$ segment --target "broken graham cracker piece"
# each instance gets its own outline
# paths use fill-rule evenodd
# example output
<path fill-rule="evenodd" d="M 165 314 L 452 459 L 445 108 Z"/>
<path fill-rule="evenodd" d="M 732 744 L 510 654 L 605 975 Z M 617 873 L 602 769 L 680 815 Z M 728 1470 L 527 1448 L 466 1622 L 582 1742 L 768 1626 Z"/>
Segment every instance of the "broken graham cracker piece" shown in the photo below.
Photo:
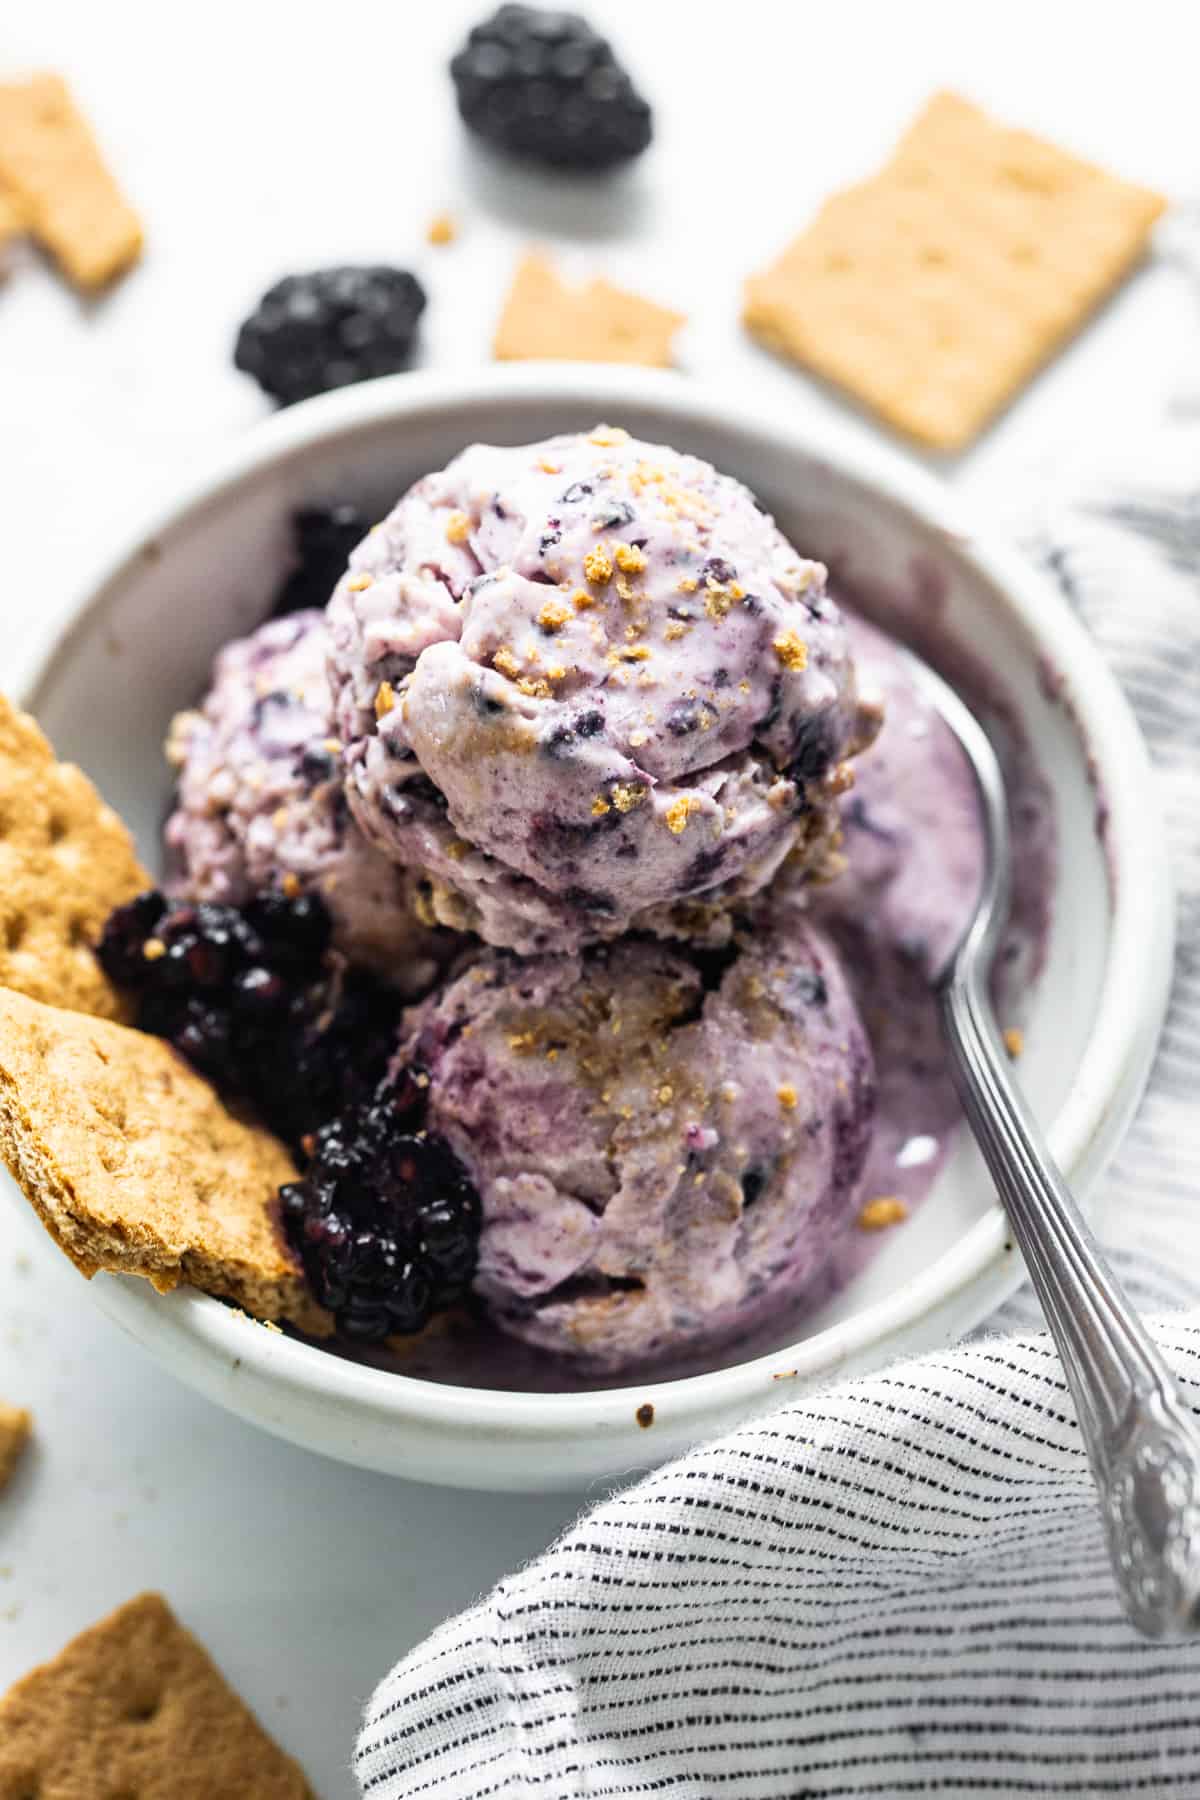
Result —
<path fill-rule="evenodd" d="M 11 239 L 22 234 L 26 228 L 26 212 L 16 193 L 0 180 L 0 254 Z"/>
<path fill-rule="evenodd" d="M 4 1488 L 11 1477 L 31 1433 L 32 1419 L 28 1410 L 18 1409 L 0 1400 L 0 1489 Z"/>
<path fill-rule="evenodd" d="M 52 1236 L 87 1277 L 100 1270 L 145 1276 L 162 1292 L 184 1283 L 235 1302 L 257 1319 L 287 1319 L 314 1336 L 327 1334 L 332 1322 L 308 1294 L 301 1271 L 278 1229 L 274 1204 L 278 1186 L 298 1178 L 291 1156 L 270 1133 L 231 1114 L 213 1089 L 162 1040 L 113 1022 L 46 1006 L 15 993 L 0 991 L 0 1154 Z"/>
<path fill-rule="evenodd" d="M 128 830 L 76 766 L 59 763 L 35 722 L 0 695 L 0 985 L 45 1002 L 104 1017 L 122 1017 L 126 1008 L 92 951 L 110 910 L 155 884 L 139 863 Z"/>
<path fill-rule="evenodd" d="M 65 83 L 58 75 L 42 74 L 23 82 L 0 84 L 0 180 L 16 193 L 25 210 L 32 235 L 53 255 L 72 282 L 88 293 L 102 287 L 137 260 L 142 246 L 142 228 L 103 160 L 87 122 L 77 110 Z"/>
<path fill-rule="evenodd" d="M 1027 132 L 1005 128 L 953 93 L 935 95 L 876 177 L 836 194 L 771 268 L 747 283 L 743 320 L 755 337 L 848 391 L 894 426 L 924 445 L 943 450 L 963 449 L 1138 262 L 1165 202 L 1158 194 L 1127 183 Z"/>
<path fill-rule="evenodd" d="M 56 1658 L 25 1675 L 0 1702 L 0 1800 L 99 1800 L 100 1795 L 159 1800 L 313 1800 L 312 1791 L 298 1765 L 277 1746 L 226 1682 L 201 1645 L 178 1623 L 160 1595 L 150 1593 L 130 1601 L 73 1640 Z"/>
<path fill-rule="evenodd" d="M 493 349 L 496 360 L 544 359 L 636 363 L 651 366 L 670 366 L 672 338 L 686 317 L 598 279 L 578 290 L 565 285 L 548 259 L 532 253 L 525 256 L 518 267 L 495 335 Z"/>

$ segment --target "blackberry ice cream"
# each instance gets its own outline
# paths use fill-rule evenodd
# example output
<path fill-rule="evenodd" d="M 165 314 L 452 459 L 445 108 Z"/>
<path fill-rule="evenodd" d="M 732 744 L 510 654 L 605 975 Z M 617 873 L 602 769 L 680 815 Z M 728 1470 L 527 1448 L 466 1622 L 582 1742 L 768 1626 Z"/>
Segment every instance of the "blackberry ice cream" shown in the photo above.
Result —
<path fill-rule="evenodd" d="M 436 972 L 440 935 L 419 924 L 413 909 L 415 878 L 369 846 L 346 807 L 341 782 L 341 748 L 333 733 L 326 670 L 326 635 L 323 614 L 308 610 L 266 623 L 248 638 L 227 644 L 215 660 L 212 686 L 200 709 L 176 716 L 167 753 L 177 772 L 177 804 L 165 827 L 165 844 L 176 869 L 169 890 L 176 897 L 239 906 L 261 893 L 277 890 L 289 896 L 318 891 L 332 918 L 335 944 L 347 957 L 384 975 L 407 994 L 425 991 Z"/>
<path fill-rule="evenodd" d="M 798 554 L 745 488 L 698 459 L 603 428 L 520 448 L 474 447 L 416 485 L 355 552 L 329 606 L 330 670 L 350 804 L 368 837 L 388 857 L 427 876 L 437 918 L 519 951 L 568 950 L 640 927 L 666 935 L 702 933 L 732 904 L 766 887 L 785 858 L 803 875 L 827 873 L 847 759 L 871 740 L 878 714 L 859 699 L 843 619 L 825 591 L 825 569 Z"/>
<path fill-rule="evenodd" d="M 719 954 L 700 954 L 638 937 L 576 953 L 521 959 L 489 950 L 411 1013 L 398 1061 L 426 1071 L 428 1126 L 450 1144 L 481 1199 L 483 1220 L 475 1287 L 496 1323 L 515 1337 L 603 1371 L 644 1365 L 670 1352 L 714 1346 L 741 1333 L 813 1283 L 851 1216 L 871 1133 L 875 1091 L 871 1052 L 843 975 L 829 942 L 798 918 L 786 938 L 750 932 Z"/>

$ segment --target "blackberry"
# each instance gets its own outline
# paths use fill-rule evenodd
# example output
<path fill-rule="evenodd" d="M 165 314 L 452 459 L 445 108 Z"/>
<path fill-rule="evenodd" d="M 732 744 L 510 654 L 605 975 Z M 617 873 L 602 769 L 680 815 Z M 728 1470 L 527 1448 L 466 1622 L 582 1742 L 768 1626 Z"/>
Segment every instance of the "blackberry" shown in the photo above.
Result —
<path fill-rule="evenodd" d="M 255 378 L 266 393 L 285 405 L 362 380 L 406 368 L 412 355 L 418 323 L 427 301 L 423 287 L 410 272 L 382 265 L 336 267 L 285 277 L 269 289 L 239 329 L 234 356 L 236 367 Z"/>
<path fill-rule="evenodd" d="M 469 1286 L 476 1268 L 481 1218 L 480 1199 L 447 1142 L 424 1129 L 425 1093 L 411 1073 L 383 1081 L 368 1104 L 349 1108 L 317 1132 L 305 1178 L 281 1189 L 281 1212 L 286 1234 L 301 1260 L 314 1296 L 332 1311 L 340 1332 L 364 1342 L 421 1330 L 433 1312 L 457 1301 Z"/>
<path fill-rule="evenodd" d="M 295 512 L 291 519 L 295 564 L 279 587 L 272 608 L 272 616 L 277 617 L 303 610 L 324 608 L 347 566 L 350 554 L 367 533 L 370 523 L 359 510 L 350 504 L 339 504 L 328 507 L 306 507 Z"/>
<path fill-rule="evenodd" d="M 398 1027 L 400 1002 L 390 989 L 330 952 L 330 916 L 318 895 L 262 894 L 242 910 L 226 906 L 172 902 L 154 890 L 117 909 L 107 921 L 97 954 L 110 978 L 135 996 L 138 1027 L 166 1039 L 225 1094 L 251 1103 L 271 1128 L 292 1145 L 346 1108 L 370 1098 L 387 1065 Z"/>
<path fill-rule="evenodd" d="M 471 130 L 500 149 L 556 167 L 600 170 L 634 158 L 646 148 L 652 136 L 652 111 L 616 58 L 610 44 L 577 14 L 507 3 L 474 29 L 449 66 L 462 119 Z"/>

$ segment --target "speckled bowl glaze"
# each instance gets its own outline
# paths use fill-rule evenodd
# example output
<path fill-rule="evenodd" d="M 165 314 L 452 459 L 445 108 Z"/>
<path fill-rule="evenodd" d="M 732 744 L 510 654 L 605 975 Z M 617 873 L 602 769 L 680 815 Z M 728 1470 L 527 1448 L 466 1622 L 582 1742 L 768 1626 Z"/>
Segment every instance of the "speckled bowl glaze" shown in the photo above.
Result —
<path fill-rule="evenodd" d="M 1084 631 L 1037 573 L 968 523 L 955 496 L 895 452 L 822 424 L 818 433 L 669 375 L 626 369 L 535 364 L 455 376 L 415 373 L 367 384 L 284 411 L 237 445 L 92 583 L 24 697 L 62 754 L 79 761 L 131 824 L 152 864 L 169 786 L 160 746 L 171 715 L 201 692 L 215 649 L 259 620 L 288 557 L 288 513 L 299 504 L 350 497 L 380 516 L 407 484 L 473 441 L 518 443 L 605 420 L 703 457 L 751 485 L 803 552 L 828 562 L 900 636 L 912 631 L 968 648 L 1005 690 L 1051 786 L 1061 855 L 1045 968 L 1028 1009 L 1022 1079 L 1070 1180 L 1085 1195 L 1115 1149 L 1143 1087 L 1165 1008 L 1172 949 L 1172 910 L 1164 845 L 1148 759 L 1128 707 Z M 140 1280 L 100 1276 L 85 1291 L 179 1378 L 267 1430 L 348 1462 L 414 1478 L 486 1489 L 565 1489 L 653 1463 L 839 1375 L 866 1371 L 901 1353 L 938 1347 L 976 1324 L 1019 1283 L 1021 1270 L 973 1146 L 961 1140 L 925 1205 L 845 1288 L 810 1316 L 803 1337 L 712 1373 L 583 1393 L 499 1392 L 430 1383 L 346 1360 L 256 1325 L 212 1299 L 185 1289 L 163 1298 Z"/>

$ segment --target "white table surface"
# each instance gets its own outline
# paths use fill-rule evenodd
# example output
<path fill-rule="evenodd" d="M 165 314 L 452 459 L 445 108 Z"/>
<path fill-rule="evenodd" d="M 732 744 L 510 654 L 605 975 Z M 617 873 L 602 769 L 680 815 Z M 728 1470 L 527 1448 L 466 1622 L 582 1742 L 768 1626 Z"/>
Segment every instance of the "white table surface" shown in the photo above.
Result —
<path fill-rule="evenodd" d="M 9 0 L 0 19 L 0 75 L 46 65 L 69 75 L 148 224 L 146 263 L 105 301 L 85 307 L 31 256 L 0 291 L 0 681 L 12 692 L 100 558 L 198 463 L 265 413 L 265 402 L 228 361 L 233 330 L 260 290 L 281 273 L 336 260 L 389 259 L 416 267 L 431 292 L 421 360 L 465 368 L 486 357 L 491 325 L 516 249 L 534 237 L 561 249 L 569 267 L 600 271 L 691 312 L 682 358 L 691 371 L 739 381 L 767 406 L 840 411 L 839 404 L 743 341 L 736 325 L 739 281 L 772 253 L 829 188 L 868 169 L 934 85 L 953 84 L 999 112 L 1176 195 L 1196 183 L 1194 67 L 1180 0 L 1144 0 L 1135 8 L 1052 0 L 806 6 L 739 0 L 700 26 L 706 8 L 661 0 L 598 0 L 592 17 L 610 27 L 658 109 L 657 143 L 630 177 L 597 191 L 505 172 L 464 148 L 443 69 L 449 53 L 484 3 L 291 5 L 220 0 L 192 10 L 127 0 Z M 0 1218 L 0 1395 L 35 1409 L 37 1446 L 0 1504 L 0 1688 L 112 1606 L 146 1587 L 161 1588 L 281 1741 L 304 1762 L 323 1800 L 352 1795 L 346 1760 L 361 1701 L 391 1660 L 550 1539 L 584 1497 L 481 1497 L 422 1488 L 351 1470 L 270 1440 L 180 1388 L 94 1310 L 82 1282 L 32 1223 Z M 1070 456 L 1156 417 L 1198 322 L 1193 298 L 1177 275 L 1163 269 L 1138 279 L 950 476 L 985 498 L 1031 461 Z M 462 221 L 461 241 L 437 251 L 423 241 L 428 217 L 445 206 Z"/>

